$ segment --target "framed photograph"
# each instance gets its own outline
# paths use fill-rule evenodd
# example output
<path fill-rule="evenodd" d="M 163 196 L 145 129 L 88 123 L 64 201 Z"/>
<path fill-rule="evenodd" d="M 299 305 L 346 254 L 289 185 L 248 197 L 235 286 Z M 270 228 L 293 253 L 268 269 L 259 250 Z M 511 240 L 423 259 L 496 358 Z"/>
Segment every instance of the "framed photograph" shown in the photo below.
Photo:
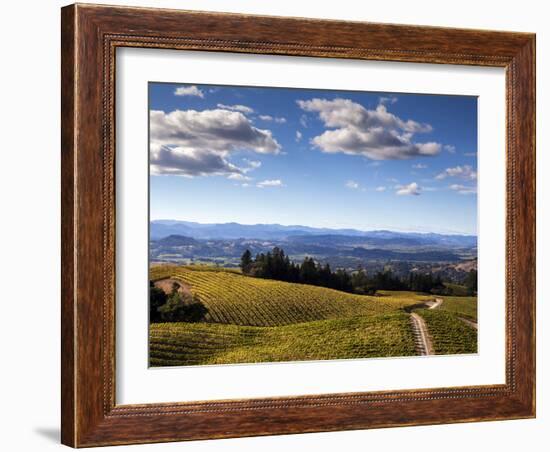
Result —
<path fill-rule="evenodd" d="M 86 5 L 62 8 L 62 443 L 78 447 L 524 418 L 535 417 L 535 38 L 534 34 Z"/>

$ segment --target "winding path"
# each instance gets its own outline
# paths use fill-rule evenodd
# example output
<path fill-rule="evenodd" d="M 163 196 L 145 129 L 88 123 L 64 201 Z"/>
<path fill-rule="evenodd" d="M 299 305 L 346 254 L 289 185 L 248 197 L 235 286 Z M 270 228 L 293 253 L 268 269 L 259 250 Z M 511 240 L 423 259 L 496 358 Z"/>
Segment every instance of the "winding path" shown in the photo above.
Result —
<path fill-rule="evenodd" d="M 435 354 L 434 350 L 425 320 L 419 315 L 415 313 L 412 309 L 420 308 L 435 309 L 439 308 L 443 302 L 443 299 L 435 297 L 433 301 L 427 301 L 421 305 L 417 305 L 409 311 L 415 341 L 415 345 L 418 355 L 424 356 L 433 355 Z M 458 319 L 477 330 L 478 328 L 477 322 L 461 316 L 457 316 Z"/>
<path fill-rule="evenodd" d="M 424 356 L 433 355 L 434 353 L 433 346 L 430 338 L 428 332 L 426 324 L 423 318 L 419 315 L 413 312 L 410 315 L 412 325 L 415 339 L 415 344 L 418 355 Z"/>
<path fill-rule="evenodd" d="M 435 354 L 432 342 L 424 319 L 419 315 L 411 311 L 410 316 L 413 329 L 413 333 L 415 338 L 415 345 L 418 355 L 424 356 L 433 355 Z M 439 298 L 436 298 L 432 301 L 428 301 L 423 304 L 423 307 L 430 309 L 436 309 L 443 303 L 443 299 Z"/>
<path fill-rule="evenodd" d="M 457 317 L 458 319 L 477 330 L 478 329 L 478 325 L 477 322 L 474 321 L 464 317 L 458 316 Z"/>
<path fill-rule="evenodd" d="M 434 309 L 439 308 L 439 306 L 443 303 L 443 299 L 439 298 L 435 298 L 434 301 L 428 302 L 427 301 L 428 307 L 428 309 Z"/>

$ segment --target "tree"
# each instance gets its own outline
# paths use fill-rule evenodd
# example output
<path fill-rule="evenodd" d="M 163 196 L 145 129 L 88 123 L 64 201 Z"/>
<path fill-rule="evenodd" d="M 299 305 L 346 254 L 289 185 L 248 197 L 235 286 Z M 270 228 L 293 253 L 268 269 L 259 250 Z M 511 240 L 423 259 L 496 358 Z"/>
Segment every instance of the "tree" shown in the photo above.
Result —
<path fill-rule="evenodd" d="M 351 283 L 353 291 L 359 293 L 367 295 L 373 295 L 376 293 L 376 289 L 375 282 L 369 278 L 367 274 L 363 268 L 359 266 L 358 270 L 352 274 L 351 279 Z"/>
<path fill-rule="evenodd" d="M 169 322 L 198 322 L 203 320 L 208 312 L 208 309 L 203 304 L 198 296 L 189 294 L 181 293 L 176 290 L 169 295 L 167 302 L 158 309 L 162 321 Z"/>
<path fill-rule="evenodd" d="M 315 285 L 317 282 L 317 269 L 313 258 L 306 257 L 303 262 L 300 269 L 300 282 L 307 284 L 311 284 Z"/>
<path fill-rule="evenodd" d="M 470 270 L 466 278 L 465 284 L 467 289 L 468 295 L 473 296 L 477 294 L 478 277 L 477 270 Z"/>
<path fill-rule="evenodd" d="M 175 322 L 180 321 L 185 315 L 186 307 L 184 302 L 180 293 L 174 290 L 168 297 L 167 302 L 158 309 L 160 316 L 161 320 L 165 322 Z"/>
<path fill-rule="evenodd" d="M 332 287 L 336 284 L 334 284 L 333 275 L 329 264 L 327 263 L 322 267 L 319 266 L 318 272 L 319 278 L 319 284 L 325 287 Z"/>
<path fill-rule="evenodd" d="M 154 282 L 150 280 L 149 295 L 149 318 L 150 322 L 159 322 L 161 319 L 158 309 L 166 303 L 168 297 L 162 289 L 155 287 Z"/>
<path fill-rule="evenodd" d="M 240 266 L 243 273 L 245 274 L 249 273 L 251 268 L 252 262 L 252 256 L 250 250 L 246 249 L 246 250 L 241 257 L 241 262 Z"/>

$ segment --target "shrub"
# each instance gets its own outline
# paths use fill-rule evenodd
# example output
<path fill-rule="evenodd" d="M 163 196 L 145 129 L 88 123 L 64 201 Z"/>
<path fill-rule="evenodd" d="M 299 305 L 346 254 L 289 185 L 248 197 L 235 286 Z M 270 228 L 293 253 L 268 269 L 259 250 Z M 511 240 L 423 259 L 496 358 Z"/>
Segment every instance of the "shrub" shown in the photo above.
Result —
<path fill-rule="evenodd" d="M 161 319 L 158 309 L 167 302 L 167 296 L 163 290 L 159 288 L 155 287 L 153 282 L 151 280 L 149 290 L 149 302 L 150 322 L 159 322 Z"/>
<path fill-rule="evenodd" d="M 179 293 L 177 290 L 173 290 L 165 304 L 159 307 L 158 311 L 160 315 L 160 319 L 165 322 L 197 322 L 202 321 L 208 312 L 208 310 L 202 303 L 197 295 L 193 295 Z"/>

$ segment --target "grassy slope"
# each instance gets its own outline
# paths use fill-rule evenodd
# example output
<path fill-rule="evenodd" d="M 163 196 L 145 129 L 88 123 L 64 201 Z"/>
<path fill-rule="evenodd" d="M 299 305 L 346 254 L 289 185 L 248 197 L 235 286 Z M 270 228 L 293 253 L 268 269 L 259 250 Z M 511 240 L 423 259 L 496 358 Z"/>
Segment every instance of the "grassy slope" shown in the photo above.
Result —
<path fill-rule="evenodd" d="M 439 297 L 443 299 L 443 302 L 439 309 L 450 312 L 477 322 L 477 297 Z"/>
<path fill-rule="evenodd" d="M 477 330 L 468 325 L 456 317 L 454 313 L 438 309 L 423 309 L 415 311 L 422 316 L 426 322 L 429 333 L 432 339 L 432 343 L 436 354 L 465 354 L 477 352 Z"/>
<path fill-rule="evenodd" d="M 408 315 L 402 312 L 366 317 L 318 321 L 275 327 L 257 327 L 217 324 L 197 323 L 193 324 L 187 323 L 155 324 L 151 325 L 150 350 L 150 365 L 155 366 L 192 365 L 208 364 L 316 360 L 398 356 L 415 355 L 414 341 L 409 321 Z"/>
<path fill-rule="evenodd" d="M 361 296 L 319 287 L 246 277 L 236 271 L 200 266 L 156 266 L 151 269 L 151 279 L 175 278 L 190 286 L 209 310 L 206 323 L 178 323 L 152 324 L 150 332 L 150 365 L 158 366 L 191 365 L 360 358 L 415 355 L 414 340 L 408 315 L 401 308 L 435 298 L 430 295 L 407 292 L 381 292 L 376 296 Z M 457 319 L 457 315 L 477 320 L 477 303 L 475 297 L 440 297 L 445 300 L 439 310 L 417 310 L 426 320 L 437 354 L 476 353 L 476 331 Z"/>
<path fill-rule="evenodd" d="M 161 266 L 151 268 L 151 279 L 174 278 L 191 286 L 191 291 L 198 295 L 209 311 L 206 318 L 206 322 L 248 326 L 277 326 L 322 320 L 363 316 L 369 316 L 394 312 L 403 307 L 415 304 L 421 301 L 433 299 L 433 296 L 403 292 L 383 293 L 379 296 L 367 296 L 350 294 L 330 289 L 308 285 L 290 283 L 244 276 L 234 272 L 221 269 L 204 271 L 204 268 Z"/>

